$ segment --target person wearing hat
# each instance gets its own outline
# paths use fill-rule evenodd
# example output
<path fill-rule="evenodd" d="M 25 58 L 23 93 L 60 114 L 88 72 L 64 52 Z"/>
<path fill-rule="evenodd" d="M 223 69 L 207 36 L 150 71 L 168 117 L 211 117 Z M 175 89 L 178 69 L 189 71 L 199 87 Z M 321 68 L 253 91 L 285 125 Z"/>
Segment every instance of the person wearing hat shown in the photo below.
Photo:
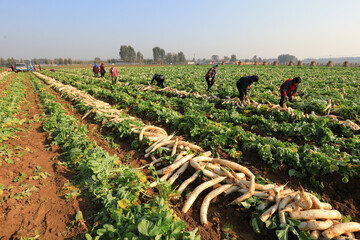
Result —
<path fill-rule="evenodd" d="M 98 77 L 99 68 L 96 62 L 93 67 L 94 77 Z"/>
<path fill-rule="evenodd" d="M 288 101 L 293 102 L 293 98 L 294 98 L 297 92 L 298 88 L 298 86 L 301 82 L 301 78 L 299 77 L 294 77 L 296 78 L 286 80 L 281 86 L 280 88 L 281 98 L 279 104 L 282 107 L 284 107 L 284 101 L 290 100 Z"/>
<path fill-rule="evenodd" d="M 109 71 L 109 75 L 112 81 L 112 84 L 116 84 L 118 76 L 119 76 L 118 73 L 118 71 L 114 64 L 112 64 L 112 66 Z"/>
<path fill-rule="evenodd" d="M 212 86 L 215 82 L 216 68 L 217 70 L 218 64 L 214 64 L 214 66 L 210 69 L 209 70 L 205 76 L 206 81 L 208 85 L 207 91 L 212 91 L 210 90 Z"/>
<path fill-rule="evenodd" d="M 243 103 L 244 97 L 246 101 L 248 98 L 247 94 L 249 89 L 251 89 L 251 84 L 255 82 L 258 82 L 259 78 L 258 76 L 254 75 L 252 76 L 246 76 L 242 77 L 237 81 L 236 85 L 239 92 L 241 103 L 242 101 Z"/>
<path fill-rule="evenodd" d="M 100 68 L 101 77 L 105 77 L 104 76 L 106 72 L 104 64 L 105 63 L 101 63 Z"/>
<path fill-rule="evenodd" d="M 153 78 L 152 79 L 150 84 L 153 84 L 154 79 L 157 83 L 157 87 L 158 86 L 162 88 L 164 88 L 164 85 L 163 84 L 165 80 L 165 77 L 162 75 L 158 74 L 154 74 Z"/>

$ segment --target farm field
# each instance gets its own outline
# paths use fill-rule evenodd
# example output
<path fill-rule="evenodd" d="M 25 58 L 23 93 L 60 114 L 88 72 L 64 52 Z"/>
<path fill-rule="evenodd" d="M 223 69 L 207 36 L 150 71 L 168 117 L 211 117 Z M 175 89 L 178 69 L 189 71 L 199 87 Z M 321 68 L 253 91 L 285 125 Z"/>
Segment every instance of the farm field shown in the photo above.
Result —
<path fill-rule="evenodd" d="M 218 67 L 217 81 L 211 92 L 206 94 L 205 75 L 210 66 L 158 66 L 118 67 L 120 78 L 116 85 L 112 85 L 109 78 L 93 78 L 91 68 L 56 68 L 55 73 L 48 71 L 0 75 L 1 120 L 2 128 L 0 158 L 1 162 L 0 187 L 1 208 L 3 213 L 0 224 L 20 217 L 12 211 L 20 204 L 30 216 L 36 211 L 33 205 L 39 204 L 47 209 L 59 208 L 55 217 L 61 220 L 57 226 L 48 226 L 47 211 L 29 224 L 28 229 L 12 228 L 0 231 L 0 238 L 35 237 L 56 239 L 69 238 L 107 239 L 231 239 L 309 239 L 314 229 L 300 231 L 297 225 L 301 222 L 291 213 L 275 213 L 264 220 L 265 202 L 276 205 L 287 196 L 294 198 L 303 187 L 324 206 L 328 203 L 342 214 L 340 222 L 360 222 L 360 192 L 358 188 L 360 168 L 360 107 L 359 68 L 244 66 L 227 65 Z M 297 76 L 303 79 L 294 103 L 287 103 L 287 108 L 278 108 L 279 87 L 284 80 Z M 236 82 L 241 76 L 259 75 L 260 81 L 252 85 L 250 92 L 251 103 L 246 106 L 238 105 Z M 154 73 L 166 75 L 165 89 L 148 85 Z M 210 192 L 218 195 L 211 203 L 205 221 L 202 203 Z M 243 188 L 242 200 L 234 205 L 228 205 L 241 195 L 235 187 Z M 205 183 L 213 184 L 202 192 L 196 187 Z M 155 167 L 147 166 L 155 158 L 161 163 Z M 220 193 L 234 187 L 235 191 L 225 196 Z M 184 182 L 192 178 L 193 182 L 185 189 Z M 165 144 L 155 147 L 162 139 Z M 189 199 L 195 197 L 192 207 Z M 25 213 L 22 222 L 29 218 Z M 47 199 L 58 199 L 54 203 Z"/>

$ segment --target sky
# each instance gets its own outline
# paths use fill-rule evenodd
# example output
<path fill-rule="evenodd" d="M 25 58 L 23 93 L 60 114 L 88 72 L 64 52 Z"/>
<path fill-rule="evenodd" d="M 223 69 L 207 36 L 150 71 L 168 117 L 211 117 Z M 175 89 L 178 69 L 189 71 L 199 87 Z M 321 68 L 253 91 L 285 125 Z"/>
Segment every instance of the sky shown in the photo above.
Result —
<path fill-rule="evenodd" d="M 153 58 L 152 49 L 157 46 L 164 49 L 166 53 L 177 53 L 182 51 L 187 59 L 210 59 L 212 55 L 217 55 L 221 58 L 234 54 L 240 59 L 251 58 L 255 55 L 262 58 L 276 58 L 282 54 L 291 54 L 300 59 L 308 58 L 351 57 L 360 56 L 360 0 L 303 0 L 299 1 L 289 0 L 226 0 L 220 1 L 206 0 L 126 0 L 111 1 L 73 0 L 52 1 L 38 0 L 20 0 L 14 1 L 0 0 L 0 57 L 6 58 L 13 57 L 17 59 L 48 58 L 70 58 L 74 60 L 91 60 L 97 57 L 104 59 L 119 58 L 120 45 L 131 45 L 136 51 L 140 51 L 146 58 Z"/>

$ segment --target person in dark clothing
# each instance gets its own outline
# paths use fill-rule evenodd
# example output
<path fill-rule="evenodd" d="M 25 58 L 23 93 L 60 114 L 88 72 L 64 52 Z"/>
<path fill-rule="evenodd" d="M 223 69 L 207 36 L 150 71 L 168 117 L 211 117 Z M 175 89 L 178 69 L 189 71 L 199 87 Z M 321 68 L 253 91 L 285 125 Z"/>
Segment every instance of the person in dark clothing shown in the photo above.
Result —
<path fill-rule="evenodd" d="M 258 82 L 259 78 L 258 76 L 254 75 L 252 76 L 248 76 L 242 77 L 237 81 L 236 85 L 239 92 L 241 102 L 242 100 L 243 102 L 245 96 L 246 100 L 248 98 L 247 94 L 249 89 L 250 91 L 251 87 L 251 84 L 255 82 Z"/>
<path fill-rule="evenodd" d="M 93 67 L 94 77 L 98 77 L 99 69 L 98 65 L 95 63 Z"/>
<path fill-rule="evenodd" d="M 11 70 L 14 72 L 16 72 L 16 69 L 14 65 L 11 65 Z"/>
<path fill-rule="evenodd" d="M 43 70 L 42 69 L 40 63 L 39 66 L 39 71 Z"/>
<path fill-rule="evenodd" d="M 212 91 L 210 90 L 212 86 L 215 82 L 216 68 L 217 70 L 218 64 L 214 64 L 214 66 L 210 69 L 209 70 L 205 76 L 206 81 L 208 85 L 208 87 L 207 91 Z"/>
<path fill-rule="evenodd" d="M 154 79 L 157 83 L 157 86 L 164 88 L 164 85 L 163 85 L 165 78 L 163 75 L 158 74 L 154 74 L 153 78 L 152 79 L 150 84 L 153 84 Z"/>
<path fill-rule="evenodd" d="M 101 77 L 105 77 L 104 76 L 106 72 L 104 64 L 105 63 L 101 63 L 100 68 Z"/>
<path fill-rule="evenodd" d="M 293 98 L 294 98 L 297 92 L 298 86 L 301 82 L 301 78 L 299 77 L 294 77 L 296 78 L 286 80 L 281 86 L 280 88 L 281 98 L 279 104 L 282 107 L 284 107 L 284 101 L 290 100 L 288 101 L 293 102 Z"/>

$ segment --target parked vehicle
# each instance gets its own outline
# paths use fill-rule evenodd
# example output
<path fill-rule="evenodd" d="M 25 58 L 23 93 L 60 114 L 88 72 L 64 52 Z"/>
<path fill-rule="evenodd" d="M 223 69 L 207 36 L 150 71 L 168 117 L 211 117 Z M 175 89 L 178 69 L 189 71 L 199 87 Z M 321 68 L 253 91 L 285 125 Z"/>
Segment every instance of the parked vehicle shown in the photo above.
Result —
<path fill-rule="evenodd" d="M 28 71 L 27 65 L 24 63 L 16 63 L 15 66 L 16 71 L 19 72 L 19 71 L 22 72 Z"/>

